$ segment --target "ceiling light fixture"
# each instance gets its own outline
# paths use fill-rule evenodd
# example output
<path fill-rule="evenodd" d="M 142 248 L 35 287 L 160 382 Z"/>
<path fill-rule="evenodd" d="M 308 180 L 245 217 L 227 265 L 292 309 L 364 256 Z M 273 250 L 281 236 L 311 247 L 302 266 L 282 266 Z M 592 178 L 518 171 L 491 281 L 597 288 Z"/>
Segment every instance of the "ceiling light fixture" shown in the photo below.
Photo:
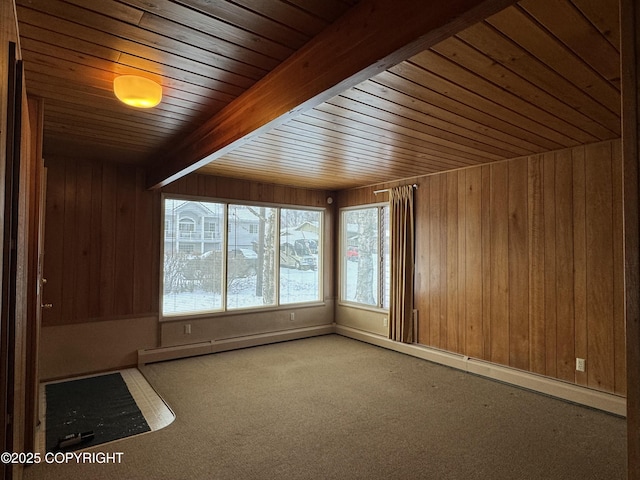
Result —
<path fill-rule="evenodd" d="M 114 93 L 119 100 L 128 105 L 139 108 L 150 108 L 159 104 L 162 98 L 162 88 L 158 83 L 143 77 L 132 75 L 124 75 L 115 78 L 113 84 Z"/>

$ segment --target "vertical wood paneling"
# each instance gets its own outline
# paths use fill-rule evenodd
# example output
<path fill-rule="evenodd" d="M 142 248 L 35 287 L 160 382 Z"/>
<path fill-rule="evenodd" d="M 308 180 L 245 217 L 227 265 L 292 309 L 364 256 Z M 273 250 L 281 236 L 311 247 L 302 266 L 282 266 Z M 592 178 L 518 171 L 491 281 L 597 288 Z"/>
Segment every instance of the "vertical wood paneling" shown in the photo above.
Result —
<path fill-rule="evenodd" d="M 614 363 L 615 355 L 607 354 L 614 351 L 614 306 L 613 229 L 613 193 L 610 143 L 585 147 L 585 186 L 590 198 L 586 203 L 585 216 L 587 233 L 586 244 L 586 258 L 587 280 L 586 285 L 587 335 L 588 384 L 593 387 L 613 392 L 615 386 Z"/>
<path fill-rule="evenodd" d="M 75 302 L 67 300 L 75 293 L 76 283 L 75 279 L 77 270 L 73 266 L 77 265 L 77 247 L 78 239 L 77 235 L 78 231 L 76 226 L 77 222 L 77 217 L 75 208 L 76 204 L 77 168 L 77 161 L 68 161 L 65 163 L 64 192 L 64 207 L 65 213 L 63 221 L 63 235 L 65 240 L 62 246 L 62 256 L 63 260 L 62 269 L 62 300 L 60 303 L 60 314 L 64 317 L 75 318 Z"/>
<path fill-rule="evenodd" d="M 441 264 L 440 259 L 443 254 L 441 246 L 441 233 L 443 225 L 441 217 L 441 210 L 440 206 L 441 196 L 441 186 L 442 176 L 435 176 L 430 179 L 429 202 L 429 222 L 430 226 L 429 233 L 429 337 L 431 344 L 439 348 L 443 346 L 443 340 L 441 334 L 442 312 L 441 308 L 443 287 L 442 280 Z"/>
<path fill-rule="evenodd" d="M 544 308 L 543 312 L 544 320 L 545 374 L 551 376 L 557 376 L 557 331 L 556 260 L 556 203 L 555 160 L 553 152 L 544 155 L 542 160 L 543 176 L 543 210 L 544 232 L 544 260 L 543 264 L 544 280 Z"/>
<path fill-rule="evenodd" d="M 199 179 L 198 181 L 199 176 L 195 175 L 187 175 L 184 179 L 184 186 L 185 190 L 189 192 L 193 192 L 192 194 L 196 195 L 200 195 L 200 193 L 198 189 L 199 185 Z"/>
<path fill-rule="evenodd" d="M 204 196 L 213 197 L 217 196 L 216 192 L 217 184 L 217 177 L 212 176 L 208 176 L 202 175 L 201 177 L 205 180 L 204 192 Z"/>
<path fill-rule="evenodd" d="M 146 189 L 144 170 L 120 164 L 58 159 L 48 159 L 47 210 L 45 244 L 45 275 L 48 279 L 44 301 L 55 305 L 53 309 L 44 311 L 43 325 L 48 326 L 116 318 L 157 314 L 159 298 L 160 218 L 160 194 Z M 165 189 L 175 194 L 220 197 L 223 192 L 233 192 L 232 199 L 281 203 L 293 203 L 304 206 L 325 206 L 328 192 L 320 190 L 286 188 L 281 191 L 270 185 L 237 180 L 191 175 Z M 371 189 L 365 189 L 354 198 L 369 198 L 373 196 Z"/>
<path fill-rule="evenodd" d="M 424 220 L 416 223 L 415 228 L 416 242 L 415 246 L 416 252 L 416 257 L 414 289 L 414 305 L 418 312 L 418 325 L 417 340 L 419 343 L 430 344 L 430 314 L 429 301 L 430 297 L 429 288 L 430 265 L 429 240 L 430 222 L 428 221 L 429 217 L 430 178 L 425 178 L 421 183 L 420 187 L 415 194 L 415 214 L 416 218 L 420 218 Z"/>
<path fill-rule="evenodd" d="M 626 392 L 624 352 L 621 174 L 620 142 L 604 143 L 420 178 L 416 199 L 416 307 L 419 311 L 418 342 L 616 393 Z M 131 167 L 50 159 L 47 198 L 46 277 L 45 301 L 57 306 L 45 314 L 44 325 L 50 325 L 157 312 L 159 253 L 159 194 L 145 190 L 142 173 Z M 171 185 L 171 192 L 290 204 L 324 205 L 327 192 L 256 184 L 246 181 L 196 176 Z M 369 187 L 338 193 L 338 204 L 344 206 L 386 201 Z M 575 372 L 575 357 L 587 358 L 587 373 L 581 376 Z"/>
<path fill-rule="evenodd" d="M 612 176 L 613 202 L 613 252 L 614 284 L 613 288 L 614 296 L 613 313 L 614 335 L 614 352 L 615 393 L 626 395 L 627 389 L 626 354 L 626 341 L 624 311 L 625 300 L 624 295 L 624 268 L 623 221 L 623 176 L 621 142 L 612 142 Z"/>
<path fill-rule="evenodd" d="M 627 376 L 627 479 L 632 480 L 640 480 L 640 208 L 640 194 L 639 190 L 640 176 L 639 164 L 640 152 L 640 96 L 637 91 L 640 80 L 640 10 L 637 0 L 620 0 L 621 63 L 625 67 L 621 69 L 622 89 L 622 134 L 623 210 L 624 228 L 623 232 L 624 246 L 624 313 L 625 321 Z"/>
<path fill-rule="evenodd" d="M 153 290 L 156 283 L 153 278 L 157 278 L 156 268 L 151 267 L 157 264 L 155 258 L 157 250 L 154 249 L 154 239 L 158 236 L 150 236 L 145 232 L 154 232 L 155 220 L 160 214 L 159 210 L 154 208 L 154 196 L 146 194 L 146 179 L 143 171 L 139 170 L 136 173 L 135 204 L 135 226 L 133 276 L 134 280 L 133 297 L 133 304 L 145 311 L 153 311 L 155 307 Z"/>
<path fill-rule="evenodd" d="M 606 391 L 622 394 L 626 392 L 622 239 L 622 181 L 620 141 L 611 141 L 422 177 L 417 197 L 416 220 L 416 290 L 415 305 L 420 311 L 420 330 L 417 342 Z M 353 194 L 341 193 L 343 201 L 373 202 L 369 189 L 357 189 Z M 575 371 L 575 357 L 586 358 L 587 373 Z"/>
<path fill-rule="evenodd" d="M 556 358 L 557 364 L 557 378 L 573 382 L 575 378 L 575 327 L 574 278 L 573 189 L 573 162 L 571 152 L 567 150 L 555 154 L 555 207 L 556 219 L 555 223 L 556 237 L 556 277 L 555 281 L 557 302 L 556 313 L 557 348 Z"/>
<path fill-rule="evenodd" d="M 481 195 L 482 236 L 481 241 L 482 249 L 481 258 L 482 262 L 481 266 L 482 276 L 482 318 L 483 340 L 483 359 L 489 359 L 491 350 L 491 285 L 491 228 L 490 206 L 491 202 L 491 168 L 488 164 L 481 167 L 482 176 Z"/>
<path fill-rule="evenodd" d="M 529 297 L 528 226 L 527 208 L 528 204 L 527 191 L 527 158 L 510 161 L 508 169 L 509 181 L 508 197 L 509 219 L 509 302 L 510 336 L 509 347 L 510 365 L 522 369 L 529 369 Z"/>
<path fill-rule="evenodd" d="M 88 228 L 75 229 L 76 245 L 75 244 L 76 265 L 76 271 L 75 282 L 72 286 L 74 292 L 83 292 L 83 295 L 77 295 L 74 300 L 75 306 L 75 316 L 85 318 L 89 316 L 90 308 L 90 296 L 86 286 L 91 282 L 91 229 Z M 76 219 L 85 219 L 91 226 L 92 208 L 92 187 L 93 185 L 92 166 L 90 162 L 77 162 L 77 186 L 74 199 L 75 203 L 74 209 L 76 213 Z"/>
<path fill-rule="evenodd" d="M 440 281 L 441 286 L 440 303 L 441 316 L 440 321 L 440 342 L 441 348 L 446 349 L 447 347 L 449 335 L 449 326 L 447 305 L 448 297 L 448 290 L 449 286 L 448 281 L 447 248 L 447 225 L 449 221 L 447 217 L 448 205 L 447 206 L 448 192 L 447 194 L 448 184 L 446 176 L 441 176 L 441 182 L 440 186 L 441 192 L 439 202 L 440 212 L 439 239 L 441 252 L 439 257 Z"/>
<path fill-rule="evenodd" d="M 458 246 L 458 318 L 460 322 L 458 342 L 464 354 L 466 350 L 466 310 L 467 306 L 466 295 L 466 221 L 466 176 L 469 170 L 466 169 L 458 171 L 458 236 L 457 240 Z"/>
<path fill-rule="evenodd" d="M 90 255 L 89 253 L 91 268 L 91 281 L 102 276 L 101 260 L 103 239 L 102 224 L 102 188 L 103 170 L 101 164 L 97 164 L 92 168 L 91 179 L 91 187 L 92 191 L 91 204 Z M 97 318 L 100 314 L 101 296 L 101 290 L 98 288 L 92 288 L 87 296 L 89 299 L 89 318 Z"/>
<path fill-rule="evenodd" d="M 117 168 L 118 181 L 116 191 L 117 225 L 115 242 L 118 260 L 115 265 L 115 283 L 114 287 L 115 297 L 115 304 L 114 311 L 115 315 L 125 315 L 133 311 L 133 302 L 134 294 L 131 286 L 132 268 L 134 264 L 135 253 L 135 194 L 135 175 L 125 171 L 125 166 Z"/>
<path fill-rule="evenodd" d="M 105 316 L 112 315 L 115 302 L 114 284 L 115 285 L 114 271 L 113 267 L 116 262 L 116 245 L 115 241 L 117 216 L 116 201 L 116 192 L 117 178 L 115 165 L 109 164 L 103 164 L 102 173 L 102 183 L 101 196 L 102 202 L 101 221 L 101 247 L 100 272 L 99 281 L 101 293 L 100 298 L 100 312 Z"/>
<path fill-rule="evenodd" d="M 494 362 L 509 365 L 509 340 L 510 336 L 509 315 L 509 253 L 508 234 L 509 230 L 508 199 L 508 165 L 505 161 L 491 165 L 490 221 L 491 237 L 490 257 L 488 262 L 490 273 L 491 331 L 491 349 L 489 359 Z"/>
<path fill-rule="evenodd" d="M 542 374 L 546 374 L 545 307 L 544 303 L 545 287 L 545 248 L 543 178 L 543 164 L 541 156 L 534 156 L 529 158 L 528 165 L 528 213 L 529 285 L 529 359 L 531 371 Z"/>
<path fill-rule="evenodd" d="M 446 208 L 447 214 L 446 233 L 447 239 L 446 244 L 447 276 L 447 299 L 446 303 L 447 319 L 447 339 L 446 348 L 451 351 L 463 353 L 464 349 L 460 342 L 461 335 L 460 330 L 460 321 L 458 305 L 459 292 L 458 287 L 458 245 L 457 241 L 458 237 L 458 172 L 451 172 L 444 175 L 446 179 L 447 186 L 446 199 Z"/>
<path fill-rule="evenodd" d="M 50 277 L 45 292 L 59 289 L 62 293 L 56 301 L 60 308 L 54 308 L 43 320 L 43 325 L 57 325 L 125 315 L 150 314 L 157 306 L 151 306 L 152 291 L 157 287 L 156 255 L 149 242 L 137 246 L 136 237 L 152 239 L 149 225 L 153 222 L 151 209 L 143 208 L 137 218 L 136 169 L 93 162 L 76 162 L 52 159 L 48 164 L 47 213 L 51 212 L 47 221 L 47 234 L 45 240 L 45 251 L 50 254 L 45 259 L 45 275 Z M 57 211 L 56 194 L 64 190 L 65 207 L 61 215 Z M 154 193 L 142 190 L 145 204 L 149 206 Z M 63 258 L 59 265 L 54 259 L 59 257 Z M 56 228 L 56 224 L 64 225 L 62 230 Z M 58 267 L 64 273 L 59 276 Z"/>
<path fill-rule="evenodd" d="M 587 261 L 586 240 L 587 236 L 586 227 L 586 186 L 585 169 L 584 146 L 572 150 L 573 166 L 573 199 L 574 281 L 575 357 L 587 359 L 588 350 L 587 293 Z M 575 371 L 575 381 L 581 385 L 588 385 L 588 373 Z M 589 368 L 589 362 L 586 367 Z"/>
<path fill-rule="evenodd" d="M 483 302 L 482 291 L 482 238 L 481 191 L 481 167 L 466 170 L 465 201 L 465 269 L 466 277 L 465 284 L 466 292 L 465 329 L 466 351 L 470 357 L 484 358 L 483 346 L 484 342 L 482 327 L 483 316 L 482 311 Z"/>
<path fill-rule="evenodd" d="M 51 162 L 47 162 L 47 183 L 45 212 L 45 222 L 46 242 L 44 252 L 44 264 L 46 268 L 44 272 L 44 278 L 48 280 L 46 286 L 43 290 L 43 302 L 54 306 L 50 309 L 43 309 L 42 323 L 45 325 L 51 322 L 53 318 L 61 317 L 63 282 L 63 261 L 64 227 L 65 206 L 64 202 L 65 180 L 65 168 L 64 163 L 59 164 L 56 169 L 51 166 Z"/>

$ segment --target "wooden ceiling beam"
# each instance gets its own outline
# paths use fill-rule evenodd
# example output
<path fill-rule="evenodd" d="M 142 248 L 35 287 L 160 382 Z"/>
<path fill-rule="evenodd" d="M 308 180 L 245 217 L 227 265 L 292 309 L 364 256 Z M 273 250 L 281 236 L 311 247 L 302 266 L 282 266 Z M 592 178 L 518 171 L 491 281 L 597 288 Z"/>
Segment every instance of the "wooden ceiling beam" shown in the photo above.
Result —
<path fill-rule="evenodd" d="M 513 4 L 515 0 L 459 0 L 420 2 L 413 0 L 363 0 L 327 28 L 226 107 L 212 117 L 165 155 L 150 162 L 147 172 L 147 187 L 160 188 L 198 169 L 265 132 L 330 99 L 336 95 L 415 55 L 471 25 Z"/>

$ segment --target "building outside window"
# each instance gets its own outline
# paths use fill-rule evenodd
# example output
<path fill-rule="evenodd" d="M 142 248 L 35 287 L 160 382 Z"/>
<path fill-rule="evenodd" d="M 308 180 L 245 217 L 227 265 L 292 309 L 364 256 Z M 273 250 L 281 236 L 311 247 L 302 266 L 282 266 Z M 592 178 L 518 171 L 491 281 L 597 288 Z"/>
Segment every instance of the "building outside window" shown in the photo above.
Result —
<path fill-rule="evenodd" d="M 195 222 L 192 218 L 184 217 L 179 219 L 179 228 L 180 238 L 189 240 L 194 239 L 194 234 L 196 230 L 196 226 Z"/>
<path fill-rule="evenodd" d="M 204 235 L 206 240 L 211 240 L 219 238 L 220 234 L 220 227 L 219 222 L 215 219 L 209 218 L 204 219 Z"/>

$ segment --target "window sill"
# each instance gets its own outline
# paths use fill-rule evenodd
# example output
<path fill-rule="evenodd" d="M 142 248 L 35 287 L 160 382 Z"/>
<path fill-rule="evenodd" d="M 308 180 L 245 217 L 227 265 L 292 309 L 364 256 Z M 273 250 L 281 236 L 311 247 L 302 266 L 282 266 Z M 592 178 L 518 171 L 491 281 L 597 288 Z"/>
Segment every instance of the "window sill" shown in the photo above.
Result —
<path fill-rule="evenodd" d="M 196 313 L 190 313 L 167 316 L 160 316 L 159 323 L 180 322 L 192 319 L 204 319 L 209 318 L 213 319 L 218 318 L 261 313 L 277 312 L 322 307 L 326 306 L 326 302 L 321 301 L 316 302 L 302 303 L 295 303 L 271 307 L 257 308 L 248 308 L 219 311 Z"/>
<path fill-rule="evenodd" d="M 388 313 L 390 309 L 379 307 L 371 306 L 363 304 L 354 303 L 342 301 L 339 301 L 337 305 L 340 307 L 343 307 L 369 311 L 377 313 Z"/>

